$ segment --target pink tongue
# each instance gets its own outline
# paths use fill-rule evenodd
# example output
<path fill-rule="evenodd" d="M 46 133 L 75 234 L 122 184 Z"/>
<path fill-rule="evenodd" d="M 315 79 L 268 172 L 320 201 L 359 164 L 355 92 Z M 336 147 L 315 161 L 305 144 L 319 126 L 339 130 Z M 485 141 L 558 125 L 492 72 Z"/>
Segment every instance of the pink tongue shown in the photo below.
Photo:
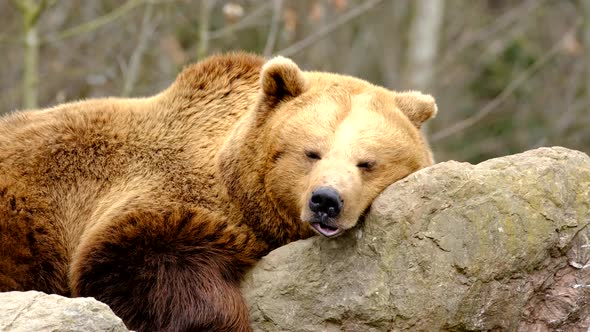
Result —
<path fill-rule="evenodd" d="M 320 223 L 315 223 L 311 225 L 319 232 L 325 236 L 330 236 L 335 234 L 338 232 L 338 228 L 334 228 Z"/>

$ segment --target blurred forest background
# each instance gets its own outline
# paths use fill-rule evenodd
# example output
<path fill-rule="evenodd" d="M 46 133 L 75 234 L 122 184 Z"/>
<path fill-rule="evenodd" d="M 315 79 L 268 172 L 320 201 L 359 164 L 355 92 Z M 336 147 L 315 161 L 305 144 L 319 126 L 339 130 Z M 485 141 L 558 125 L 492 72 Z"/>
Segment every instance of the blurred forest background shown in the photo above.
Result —
<path fill-rule="evenodd" d="M 171 83 L 183 66 L 211 54 L 231 50 L 246 50 L 269 56 L 279 54 L 291 57 L 304 69 L 338 72 L 360 77 L 395 90 L 417 89 L 435 95 L 440 114 L 427 128 L 438 161 L 451 159 L 474 162 L 542 146 L 560 145 L 590 153 L 590 0 L 209 0 L 0 0 L 0 113 L 21 109 L 51 106 L 65 101 L 104 96 L 143 96 L 156 93 Z"/>

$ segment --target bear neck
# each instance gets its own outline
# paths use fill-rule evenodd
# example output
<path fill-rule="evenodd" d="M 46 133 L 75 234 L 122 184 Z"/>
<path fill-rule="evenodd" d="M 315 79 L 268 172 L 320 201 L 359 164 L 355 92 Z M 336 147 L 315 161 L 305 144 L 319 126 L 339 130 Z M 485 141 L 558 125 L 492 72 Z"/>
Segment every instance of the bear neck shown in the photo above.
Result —
<path fill-rule="evenodd" d="M 193 188 L 196 204 L 211 211 L 223 211 L 229 223 L 247 227 L 255 233 L 257 239 L 265 244 L 260 246 L 259 255 L 263 255 L 280 246 L 311 235 L 298 219 L 291 216 L 266 195 L 264 188 L 264 174 L 258 174 L 257 170 L 263 170 L 264 162 L 259 157 L 265 158 L 260 150 L 260 140 L 250 126 L 250 120 L 255 113 L 260 90 L 259 79 L 261 69 L 264 62 L 263 58 L 241 53 L 228 56 L 211 58 L 186 68 L 178 77 L 174 84 L 158 96 L 160 108 L 169 114 L 162 117 L 167 126 L 176 128 L 175 132 L 181 132 L 182 141 L 187 143 L 185 150 L 198 157 L 187 156 L 192 162 L 192 172 L 199 178 L 219 179 L 206 188 Z M 248 128 L 244 133 L 237 128 Z"/>
<path fill-rule="evenodd" d="M 299 217 L 277 202 L 270 196 L 265 187 L 265 178 L 269 157 L 265 148 L 267 139 L 266 135 L 260 133 L 261 128 L 256 125 L 256 114 L 253 109 L 248 115 L 241 119 L 227 139 L 218 156 L 218 176 L 224 187 L 224 191 L 232 210 L 231 218 L 253 229 L 259 239 L 263 240 L 271 250 L 290 242 L 309 237 L 314 234 L 310 227 L 302 222 Z"/>

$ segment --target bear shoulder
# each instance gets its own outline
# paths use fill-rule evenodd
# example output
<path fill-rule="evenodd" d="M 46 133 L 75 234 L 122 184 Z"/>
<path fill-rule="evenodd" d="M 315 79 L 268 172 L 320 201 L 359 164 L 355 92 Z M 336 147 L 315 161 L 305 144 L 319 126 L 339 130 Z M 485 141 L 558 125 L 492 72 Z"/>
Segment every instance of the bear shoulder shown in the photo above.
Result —
<path fill-rule="evenodd" d="M 241 85 L 251 85 L 257 87 L 260 71 L 265 62 L 263 57 L 248 53 L 242 52 L 235 52 L 231 53 L 216 55 L 207 58 L 197 63 L 189 65 L 183 69 L 172 86 L 170 87 L 176 93 L 185 93 L 185 95 L 191 95 L 190 91 L 199 91 L 227 93 L 232 92 Z"/>

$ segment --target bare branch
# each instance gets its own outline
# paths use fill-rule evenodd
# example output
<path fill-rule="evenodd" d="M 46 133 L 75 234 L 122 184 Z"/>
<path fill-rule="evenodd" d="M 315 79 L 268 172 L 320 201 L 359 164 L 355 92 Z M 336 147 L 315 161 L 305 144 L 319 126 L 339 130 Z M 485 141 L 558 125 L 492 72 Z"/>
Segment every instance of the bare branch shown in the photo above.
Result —
<path fill-rule="evenodd" d="M 434 69 L 436 60 L 438 56 L 438 50 L 440 31 L 443 19 L 445 2 L 442 0 L 416 0 L 414 3 L 416 7 L 414 17 L 411 23 L 409 34 L 407 61 L 409 86 L 414 89 L 421 90 L 428 90 L 431 86 L 435 76 Z"/>
<path fill-rule="evenodd" d="M 584 60 L 586 64 L 586 73 L 585 92 L 587 96 L 590 96 L 590 68 L 588 67 L 590 64 L 590 20 L 589 22 L 590 16 L 590 1 L 586 0 L 580 1 L 580 6 L 582 10 L 584 19 L 585 21 L 585 25 L 582 34 L 583 41 L 583 45 L 585 50 L 585 55 Z"/>
<path fill-rule="evenodd" d="M 200 10 L 198 32 L 199 30 L 199 41 L 197 47 L 197 59 L 199 60 L 205 58 L 207 55 L 209 47 L 209 41 L 210 39 L 209 34 L 210 18 L 212 9 L 214 4 L 212 0 L 201 0 L 201 6 Z"/>
<path fill-rule="evenodd" d="M 152 21 L 154 7 L 153 3 L 148 3 L 145 9 L 137 45 L 133 52 L 129 62 L 128 71 L 124 74 L 125 78 L 121 95 L 124 97 L 130 96 L 133 90 L 140 72 L 140 65 L 151 35 L 152 35 L 155 29 L 155 26 Z"/>
<path fill-rule="evenodd" d="M 315 43 L 345 24 L 357 17 L 363 14 L 382 2 L 384 0 L 369 0 L 349 11 L 345 14 L 339 17 L 334 21 L 326 25 L 315 33 L 292 45 L 275 53 L 285 56 L 291 56 L 299 52 Z"/>
<path fill-rule="evenodd" d="M 107 24 L 112 22 L 121 17 L 133 9 L 147 1 L 148 0 L 128 0 L 125 4 L 121 6 L 109 13 L 99 17 L 93 20 L 63 31 L 56 36 L 46 41 L 52 42 L 70 38 L 79 35 L 95 30 Z"/>
<path fill-rule="evenodd" d="M 444 139 L 468 128 L 480 121 L 493 111 L 500 105 L 518 88 L 528 81 L 527 80 L 547 63 L 556 56 L 561 49 L 564 41 L 568 34 L 572 33 L 572 29 L 562 36 L 556 44 L 546 53 L 522 73 L 517 78 L 504 88 L 500 94 L 477 112 L 468 118 L 463 120 L 448 128 L 442 130 L 432 135 L 432 141 L 438 141 Z"/>
<path fill-rule="evenodd" d="M 407 66 L 406 73 L 409 86 L 413 89 L 424 91 L 428 91 L 432 87 L 435 77 L 436 59 L 438 58 L 439 48 L 440 32 L 444 16 L 445 0 L 416 0 L 413 2 L 415 7 L 413 20 L 410 25 L 407 52 Z M 422 133 L 426 135 L 429 130 L 429 123 L 425 123 L 421 128 Z"/>
<path fill-rule="evenodd" d="M 26 1 L 14 0 L 12 2 L 13 4 L 20 13 L 23 14 L 29 11 L 28 4 L 28 2 Z"/>
<path fill-rule="evenodd" d="M 265 0 L 262 5 L 257 8 L 248 15 L 243 18 L 239 21 L 231 25 L 221 29 L 214 31 L 209 32 L 209 40 L 212 40 L 222 38 L 230 34 L 243 29 L 258 25 L 259 23 L 258 19 L 273 3 Z"/>
<path fill-rule="evenodd" d="M 49 1 L 45 0 L 40 0 L 40 1 L 37 6 L 36 5 L 30 13 L 29 21 L 30 20 L 29 24 L 36 24 L 40 16 L 45 9 L 50 5 Z"/>
<path fill-rule="evenodd" d="M 29 109 L 38 107 L 38 89 L 39 75 L 38 71 L 39 55 L 39 39 L 37 27 L 38 26 L 34 25 L 29 27 L 25 33 L 25 50 L 24 63 L 23 86 L 23 107 Z"/>
<path fill-rule="evenodd" d="M 584 62 L 578 62 L 574 65 L 574 69 L 567 83 L 566 94 L 564 100 L 565 107 L 563 112 L 554 128 L 554 136 L 558 137 L 561 136 L 565 136 L 565 132 L 571 125 L 575 123 L 577 118 L 576 115 L 578 110 L 574 105 L 575 98 L 581 84 L 588 82 L 583 82 L 582 72 L 584 74 L 583 66 Z"/>
<path fill-rule="evenodd" d="M 50 4 L 47 0 L 41 0 L 37 2 L 30 0 L 15 1 L 13 2 L 18 10 L 21 14 L 23 22 L 24 36 L 24 60 L 22 88 L 23 100 L 22 99 L 23 107 L 29 109 L 38 107 L 38 87 L 39 75 L 38 71 L 39 61 L 39 50 L 40 46 L 37 25 L 39 18 L 43 12 Z"/>
<path fill-rule="evenodd" d="M 33 0 L 12 0 L 13 4 L 23 17 L 23 22 L 26 30 L 30 26 L 36 25 L 38 20 L 40 16 L 46 9 L 54 4 L 56 0 L 39 0 L 37 3 Z"/>
<path fill-rule="evenodd" d="M 438 66 L 439 70 L 445 70 L 450 64 L 450 62 L 455 61 L 458 57 L 457 55 L 466 49 L 479 43 L 488 41 L 493 35 L 497 34 L 502 30 L 514 23 L 521 22 L 523 17 L 530 16 L 531 13 L 543 4 L 544 0 L 529 0 L 524 2 L 516 8 L 509 11 L 505 14 L 499 17 L 491 23 L 478 30 L 474 33 L 468 34 L 466 38 L 449 49 L 443 57 Z"/>
<path fill-rule="evenodd" d="M 270 29 L 266 42 L 263 53 L 264 57 L 271 57 L 277 38 L 281 19 L 280 17 L 283 5 L 283 0 L 273 0 L 273 12 Z"/>

